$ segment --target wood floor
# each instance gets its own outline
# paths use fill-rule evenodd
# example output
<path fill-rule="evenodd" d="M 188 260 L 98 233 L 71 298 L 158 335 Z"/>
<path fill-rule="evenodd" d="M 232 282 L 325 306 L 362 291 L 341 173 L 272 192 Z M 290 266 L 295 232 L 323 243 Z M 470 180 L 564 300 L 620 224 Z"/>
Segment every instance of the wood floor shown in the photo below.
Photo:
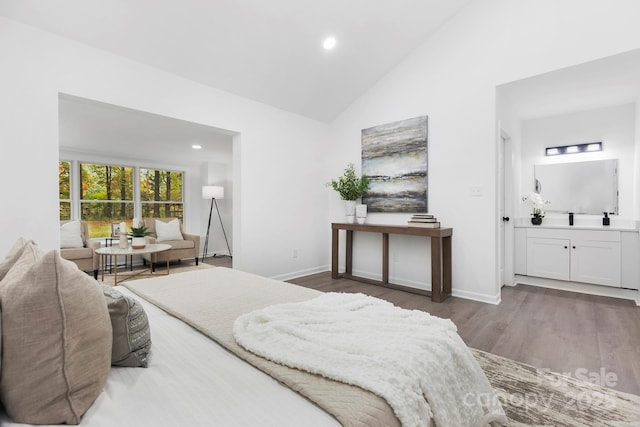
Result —
<path fill-rule="evenodd" d="M 437 316 L 450 319 L 456 324 L 459 334 L 469 346 L 541 368 L 594 382 L 622 391 L 640 395 L 640 308 L 630 301 L 582 294 L 523 285 L 502 288 L 502 304 L 493 305 L 452 297 L 441 303 L 433 303 L 428 297 L 344 279 L 333 280 L 329 272 L 324 272 L 289 281 L 293 283 L 326 292 L 359 292 L 387 300 L 402 308 L 423 310 Z M 231 267 L 231 259 L 227 257 L 207 258 L 206 263 Z"/>

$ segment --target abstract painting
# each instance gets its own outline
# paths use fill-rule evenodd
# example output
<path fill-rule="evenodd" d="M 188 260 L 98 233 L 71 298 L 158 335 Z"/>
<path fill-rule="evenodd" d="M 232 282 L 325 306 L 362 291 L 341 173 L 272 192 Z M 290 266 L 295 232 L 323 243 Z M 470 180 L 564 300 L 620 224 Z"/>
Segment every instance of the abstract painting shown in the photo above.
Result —
<path fill-rule="evenodd" d="M 427 194 L 427 134 L 428 126 L 427 115 L 377 126 L 362 130 L 362 173 L 368 177 L 371 181 L 368 193 L 363 198 L 363 204 L 368 205 L 368 212 L 404 212 L 411 213 L 428 211 Z"/>

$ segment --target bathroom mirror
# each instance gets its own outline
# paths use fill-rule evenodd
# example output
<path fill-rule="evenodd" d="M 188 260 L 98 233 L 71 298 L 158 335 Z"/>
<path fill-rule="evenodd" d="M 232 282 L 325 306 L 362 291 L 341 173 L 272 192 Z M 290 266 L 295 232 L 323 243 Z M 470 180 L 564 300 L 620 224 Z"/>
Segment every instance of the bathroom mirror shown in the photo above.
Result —
<path fill-rule="evenodd" d="M 571 212 L 585 214 L 601 214 L 607 212 L 618 215 L 618 192 L 617 159 L 551 164 L 534 165 L 535 191 L 540 193 L 542 197 L 551 203 L 544 209 L 549 212 Z"/>

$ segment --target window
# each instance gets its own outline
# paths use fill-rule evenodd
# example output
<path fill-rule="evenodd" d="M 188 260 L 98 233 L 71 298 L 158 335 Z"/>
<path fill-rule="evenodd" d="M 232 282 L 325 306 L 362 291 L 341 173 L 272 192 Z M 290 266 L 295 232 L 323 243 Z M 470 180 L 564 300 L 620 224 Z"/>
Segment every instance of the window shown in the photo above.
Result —
<path fill-rule="evenodd" d="M 140 168 L 140 198 L 143 218 L 156 217 L 176 217 L 183 221 L 183 172 L 149 169 Z"/>
<path fill-rule="evenodd" d="M 80 205 L 81 219 L 88 222 L 90 237 L 103 237 L 111 235 L 111 224 L 115 222 L 128 221 L 129 224 L 134 214 L 133 181 L 133 168 L 122 166 L 95 164 L 80 164 Z"/>
<path fill-rule="evenodd" d="M 134 217 L 144 218 L 153 217 L 176 217 L 183 221 L 183 172 L 140 168 L 136 166 L 79 163 L 75 161 L 59 161 L 59 214 L 61 220 L 80 219 L 87 221 L 91 239 L 111 236 L 113 223 L 126 222 L 130 227 Z M 134 187 L 139 176 L 139 193 Z"/>
<path fill-rule="evenodd" d="M 71 164 L 67 161 L 60 161 L 59 164 L 59 216 L 60 220 L 71 220 L 71 196 L 70 185 L 71 181 L 70 176 L 70 170 Z"/>

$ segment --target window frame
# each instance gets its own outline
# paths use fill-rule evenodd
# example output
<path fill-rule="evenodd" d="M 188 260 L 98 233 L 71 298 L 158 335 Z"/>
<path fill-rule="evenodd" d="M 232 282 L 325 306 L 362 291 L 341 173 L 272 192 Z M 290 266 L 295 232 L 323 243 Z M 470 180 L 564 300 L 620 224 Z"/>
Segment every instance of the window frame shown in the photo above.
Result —
<path fill-rule="evenodd" d="M 82 203 L 133 203 L 133 218 L 126 218 L 131 225 L 134 218 L 142 219 L 142 204 L 140 183 L 141 185 L 140 175 L 142 169 L 165 172 L 179 173 L 181 177 L 181 201 L 146 201 L 143 203 L 165 205 L 168 203 L 173 204 L 179 204 L 182 206 L 181 211 L 180 220 L 184 225 L 185 211 L 186 208 L 185 203 L 185 187 L 187 171 L 176 167 L 148 166 L 142 166 L 133 162 L 121 162 L 102 159 L 72 160 L 67 157 L 60 157 L 59 162 L 68 162 L 70 166 L 70 171 L 69 175 L 70 183 L 70 199 L 59 199 L 59 214 L 60 212 L 60 203 L 65 202 L 69 202 L 71 206 L 70 213 L 70 219 L 75 220 L 82 219 Z M 132 169 L 132 200 L 105 200 L 81 199 L 82 171 L 82 164 L 100 165 L 116 167 L 120 168 L 124 167 Z M 103 239 L 110 236 L 94 236 L 93 239 Z"/>

